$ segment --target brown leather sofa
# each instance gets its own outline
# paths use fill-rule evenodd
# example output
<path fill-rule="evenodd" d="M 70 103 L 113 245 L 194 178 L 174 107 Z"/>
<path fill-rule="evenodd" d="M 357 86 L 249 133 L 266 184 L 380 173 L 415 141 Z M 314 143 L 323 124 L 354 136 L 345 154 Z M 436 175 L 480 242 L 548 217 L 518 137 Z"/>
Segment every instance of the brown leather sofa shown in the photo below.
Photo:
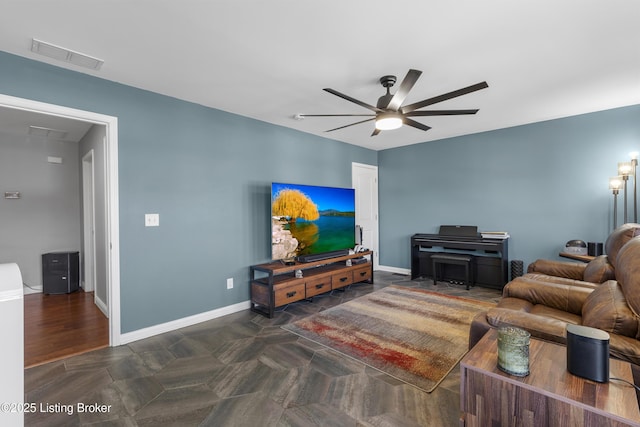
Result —
<path fill-rule="evenodd" d="M 497 306 L 476 316 L 471 325 L 469 343 L 471 349 L 489 329 L 506 325 L 520 327 L 529 331 L 533 337 L 564 344 L 567 323 L 584 325 L 604 330 L 610 334 L 610 352 L 612 356 L 640 365 L 640 235 L 640 224 L 625 224 L 610 235 L 605 244 L 607 255 L 596 259 L 593 265 L 539 260 L 529 266 L 528 273 L 511 281 L 505 286 L 502 297 Z"/>

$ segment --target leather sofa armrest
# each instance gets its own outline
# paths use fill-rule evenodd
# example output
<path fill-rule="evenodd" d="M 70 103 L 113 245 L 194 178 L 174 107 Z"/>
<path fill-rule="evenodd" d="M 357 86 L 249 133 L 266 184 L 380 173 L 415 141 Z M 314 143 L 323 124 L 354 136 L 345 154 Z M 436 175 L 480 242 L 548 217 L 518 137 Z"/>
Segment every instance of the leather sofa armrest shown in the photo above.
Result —
<path fill-rule="evenodd" d="M 578 315 L 582 315 L 582 307 L 593 288 L 558 283 L 538 281 L 522 276 L 513 280 L 506 285 L 503 290 L 503 297 L 511 297 L 525 300 L 535 305 L 539 304 Z"/>
<path fill-rule="evenodd" d="M 640 365 L 640 341 L 630 337 L 610 333 L 610 353 L 613 357 L 630 362 L 636 365 Z"/>
<path fill-rule="evenodd" d="M 543 316 L 501 308 L 492 308 L 486 312 L 487 322 L 493 327 L 498 328 L 504 326 L 511 326 L 521 328 L 530 332 L 533 337 L 544 340 L 564 344 L 566 340 L 565 332 L 567 323 L 559 320 Z"/>
<path fill-rule="evenodd" d="M 487 312 L 479 312 L 474 318 L 471 323 L 470 328 L 468 348 L 470 349 L 474 347 L 486 333 L 491 329 L 491 325 L 487 321 Z"/>
<path fill-rule="evenodd" d="M 529 279 L 537 281 L 546 282 L 550 282 L 564 284 L 574 286 L 580 286 L 589 288 L 594 289 L 600 285 L 600 283 L 595 283 L 561 277 L 548 275 L 540 273 L 526 273 L 523 277 Z"/>
<path fill-rule="evenodd" d="M 584 274 L 587 264 L 552 260 L 538 259 L 529 265 L 527 269 L 527 273 L 540 273 L 552 276 L 563 277 L 576 280 L 583 280 Z"/>

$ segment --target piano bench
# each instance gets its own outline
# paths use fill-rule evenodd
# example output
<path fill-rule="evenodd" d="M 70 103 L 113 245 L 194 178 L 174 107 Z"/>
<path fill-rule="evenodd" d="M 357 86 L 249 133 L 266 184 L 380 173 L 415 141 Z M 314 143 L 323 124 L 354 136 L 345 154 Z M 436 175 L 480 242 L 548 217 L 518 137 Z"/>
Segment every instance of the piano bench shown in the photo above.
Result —
<path fill-rule="evenodd" d="M 439 264 L 462 265 L 465 267 L 465 279 L 466 289 L 469 290 L 470 286 L 474 286 L 474 256 L 448 253 L 437 253 L 432 255 L 431 255 L 434 285 L 437 284 Z"/>

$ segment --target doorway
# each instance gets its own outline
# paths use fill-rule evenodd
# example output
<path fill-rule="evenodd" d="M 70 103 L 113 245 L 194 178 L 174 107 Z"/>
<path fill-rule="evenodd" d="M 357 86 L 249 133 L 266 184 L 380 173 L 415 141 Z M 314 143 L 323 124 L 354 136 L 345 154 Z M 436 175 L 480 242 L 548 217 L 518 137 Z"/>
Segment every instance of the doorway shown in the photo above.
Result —
<path fill-rule="evenodd" d="M 105 193 L 104 220 L 106 237 L 103 248 L 97 248 L 94 243 L 93 258 L 100 249 L 104 251 L 106 262 L 105 270 L 106 296 L 107 304 L 106 309 L 109 322 L 109 346 L 115 346 L 120 345 L 120 306 L 119 239 L 118 170 L 118 143 L 117 118 L 87 111 L 79 110 L 0 94 L 0 107 L 30 113 L 44 114 L 66 119 L 81 121 L 104 127 L 105 133 L 104 179 Z M 93 267 L 93 274 L 95 279 L 95 261 Z M 95 225 L 95 203 L 94 205 L 94 227 Z"/>

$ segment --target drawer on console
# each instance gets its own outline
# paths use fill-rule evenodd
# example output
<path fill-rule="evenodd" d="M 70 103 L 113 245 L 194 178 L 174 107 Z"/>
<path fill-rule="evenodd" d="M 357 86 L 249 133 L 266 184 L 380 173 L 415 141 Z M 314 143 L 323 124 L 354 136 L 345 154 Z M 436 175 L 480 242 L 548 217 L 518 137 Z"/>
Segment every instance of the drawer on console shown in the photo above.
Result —
<path fill-rule="evenodd" d="M 297 301 L 305 298 L 305 285 L 303 281 L 294 285 L 290 285 L 285 287 L 279 287 L 275 289 L 275 307 L 277 307 Z"/>
<path fill-rule="evenodd" d="M 366 264 L 353 270 L 353 282 L 356 283 L 371 280 L 371 266 L 370 264 Z"/>
<path fill-rule="evenodd" d="M 330 291 L 332 289 L 331 284 L 331 276 L 322 276 L 324 277 L 311 278 L 306 281 L 306 296 L 307 298 L 323 293 Z"/>
<path fill-rule="evenodd" d="M 347 286 L 353 283 L 353 270 L 348 270 L 348 271 L 336 273 L 331 276 L 332 289 L 335 289 Z"/>

